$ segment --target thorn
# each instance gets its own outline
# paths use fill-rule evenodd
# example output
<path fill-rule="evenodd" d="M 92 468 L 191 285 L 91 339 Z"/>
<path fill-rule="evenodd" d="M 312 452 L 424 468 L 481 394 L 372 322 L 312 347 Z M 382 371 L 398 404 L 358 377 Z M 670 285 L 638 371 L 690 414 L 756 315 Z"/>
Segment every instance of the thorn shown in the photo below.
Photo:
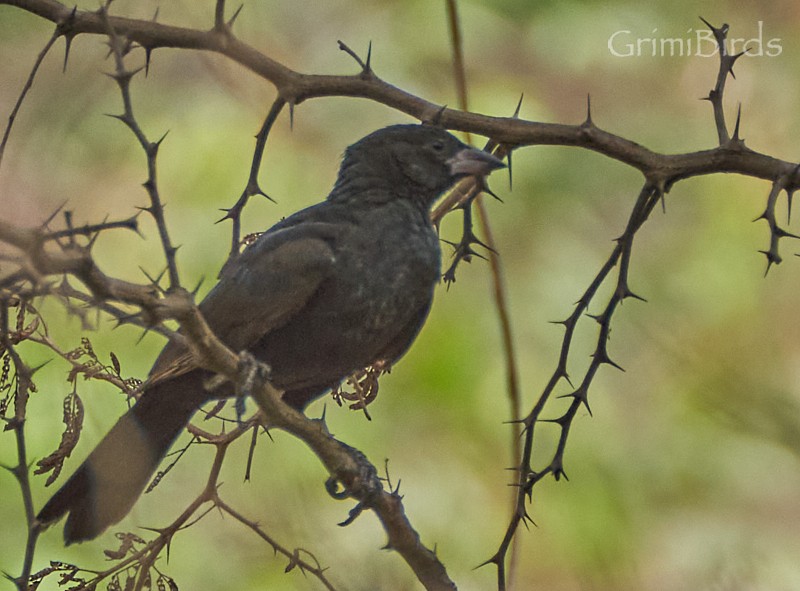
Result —
<path fill-rule="evenodd" d="M 151 57 L 153 49 L 150 47 L 144 47 L 145 53 L 145 76 L 146 78 L 149 74 L 149 70 L 151 62 Z"/>
<path fill-rule="evenodd" d="M 150 331 L 150 329 L 149 328 L 145 328 L 137 340 L 135 344 L 137 345 L 140 344 Z"/>
<path fill-rule="evenodd" d="M 44 361 L 38 365 L 30 368 L 30 375 L 32 376 L 38 372 L 41 369 L 47 365 L 52 361 L 52 358 L 51 358 Z"/>
<path fill-rule="evenodd" d="M 457 244 L 453 241 L 446 239 L 440 237 L 439 240 L 444 243 L 450 246 L 455 250 L 457 248 Z"/>
<path fill-rule="evenodd" d="M 530 529 L 531 526 L 536 527 L 538 528 L 538 524 L 533 520 L 529 513 L 528 513 L 526 509 L 522 516 L 522 522 L 526 525 L 526 529 Z"/>
<path fill-rule="evenodd" d="M 769 251 L 759 250 L 760 253 L 764 254 L 768 261 L 767 270 L 765 273 L 765 277 L 770 267 L 774 264 L 780 264 L 782 261 L 782 257 L 774 251 Z"/>
<path fill-rule="evenodd" d="M 49 224 L 64 208 L 68 202 L 68 200 L 64 200 L 40 226 L 41 229 L 46 229 Z"/>
<path fill-rule="evenodd" d="M 154 143 L 157 151 L 158 148 L 166 138 L 170 131 L 168 130 L 155 142 Z"/>
<path fill-rule="evenodd" d="M 190 292 L 193 297 L 195 297 L 196 296 L 205 280 L 205 276 L 201 276 L 197 284 L 194 289 Z"/>
<path fill-rule="evenodd" d="M 361 76 L 367 76 L 372 73 L 370 65 L 371 57 L 371 42 L 370 40 L 368 51 L 367 61 L 365 62 L 348 46 L 339 39 L 337 42 L 340 49 L 352 57 L 362 69 Z"/>
<path fill-rule="evenodd" d="M 490 252 L 494 255 L 499 256 L 497 250 L 491 247 L 479 239 L 473 234 L 469 238 L 469 242 L 477 244 Z M 477 256 L 484 258 L 479 254 L 474 251 L 470 248 L 468 249 L 469 254 Z"/>
<path fill-rule="evenodd" d="M 662 214 L 666 214 L 666 191 L 664 191 L 662 187 L 661 189 L 659 189 L 661 206 Z"/>
<path fill-rule="evenodd" d="M 721 35 L 723 40 L 729 29 L 729 25 L 727 23 L 723 23 L 721 27 L 717 28 L 712 25 L 706 20 L 700 15 L 700 20 L 704 22 L 714 34 L 716 36 Z"/>
<path fill-rule="evenodd" d="M 62 69 L 62 73 L 65 73 L 67 68 L 72 42 L 74 38 L 74 34 L 66 34 L 65 37 L 65 48 L 63 64 Z"/>
<path fill-rule="evenodd" d="M 740 139 L 739 135 L 740 131 L 741 113 L 741 102 L 738 105 L 736 122 L 733 135 L 730 141 L 742 144 L 745 142 Z"/>
<path fill-rule="evenodd" d="M 156 288 L 163 292 L 159 284 L 161 280 L 164 276 L 167 270 L 166 268 L 161 271 L 155 278 L 150 275 L 144 268 L 140 266 L 139 269 L 151 283 Z"/>
<path fill-rule="evenodd" d="M 607 364 L 623 372 L 625 372 L 624 368 L 615 362 L 608 356 L 607 352 L 603 349 L 592 354 L 592 356 L 596 358 L 600 364 Z"/>
<path fill-rule="evenodd" d="M 445 284 L 448 291 L 452 284 L 456 282 L 455 269 L 455 265 L 451 265 L 451 266 L 442 276 L 442 280 Z"/>
<path fill-rule="evenodd" d="M 125 69 L 111 73 L 105 74 L 110 77 L 116 81 L 121 86 L 127 86 L 132 78 L 146 68 L 144 66 L 140 66 L 140 67 L 130 70 Z"/>
<path fill-rule="evenodd" d="M 480 191 L 489 195 L 498 201 L 504 203 L 503 199 L 494 193 L 489 187 L 485 178 L 483 177 L 479 177 L 479 187 Z"/>
<path fill-rule="evenodd" d="M 603 324 L 604 318 L 602 314 L 594 314 L 587 312 L 586 311 L 585 315 L 590 318 L 597 322 L 599 324 Z"/>
<path fill-rule="evenodd" d="M 278 202 L 262 190 L 261 191 L 260 186 L 257 191 L 254 195 L 258 195 L 263 197 L 269 201 L 276 204 Z"/>
<path fill-rule="evenodd" d="M 591 109 L 591 96 L 587 92 L 587 105 L 586 118 L 582 125 L 585 127 L 590 127 L 594 125 L 593 123 Z"/>
<path fill-rule="evenodd" d="M 492 564 L 498 565 L 501 564 L 500 559 L 497 555 L 495 555 L 483 562 L 474 567 L 473 570 L 476 570 L 489 565 Z"/>
<path fill-rule="evenodd" d="M 524 97 L 524 93 L 522 93 L 518 101 L 517 105 L 513 114 L 512 117 L 516 119 L 519 118 L 522 102 Z"/>
<path fill-rule="evenodd" d="M 594 416 L 588 402 L 588 392 L 585 386 L 582 386 L 577 389 L 569 393 L 558 396 L 559 399 L 570 398 L 577 400 L 585 407 L 590 416 Z"/>
<path fill-rule="evenodd" d="M 56 34 L 62 34 L 65 38 L 65 51 L 62 72 L 66 72 L 72 41 L 77 34 L 71 30 L 76 20 L 77 6 L 74 6 L 67 18 L 57 23 L 56 28 Z"/>
<path fill-rule="evenodd" d="M 290 127 L 290 131 L 293 131 L 295 103 L 294 101 L 290 101 L 289 104 L 289 111 Z"/>
<path fill-rule="evenodd" d="M 524 418 L 519 418 L 521 419 L 511 419 L 503 421 L 502 420 L 502 424 L 506 425 L 525 424 L 525 421 L 526 422 Z M 513 467 L 515 468 L 507 468 L 510 470 L 516 470 L 520 469 L 517 467 Z"/>
<path fill-rule="evenodd" d="M 726 61 L 727 71 L 733 79 L 737 79 L 733 70 L 734 63 L 743 55 L 749 50 L 746 47 L 743 51 L 735 55 L 729 57 Z"/>
<path fill-rule="evenodd" d="M 562 476 L 566 481 L 570 481 L 566 473 L 563 468 L 559 467 L 553 470 L 553 475 L 556 481 L 559 481 Z"/>
<path fill-rule="evenodd" d="M 566 413 L 558 418 L 550 419 L 539 419 L 539 423 L 548 423 L 557 424 L 562 427 L 569 421 L 568 417 L 568 413 Z"/>
<path fill-rule="evenodd" d="M 99 231 L 92 235 L 92 236 L 89 240 L 85 248 L 90 252 L 96 242 L 97 238 L 101 235 Z"/>
<path fill-rule="evenodd" d="M 111 118 L 116 119 L 126 124 L 127 124 L 128 120 L 127 116 L 124 114 L 117 115 L 117 114 L 108 113 L 104 113 L 104 115 Z"/>
<path fill-rule="evenodd" d="M 243 4 L 241 4 L 233 14 L 227 23 L 227 28 L 231 28 L 239 15 L 243 8 Z"/>
<path fill-rule="evenodd" d="M 713 26 L 705 19 L 701 16 L 699 16 L 700 20 L 710 29 L 713 31 L 716 30 L 714 26 Z"/>
<path fill-rule="evenodd" d="M 467 262 L 471 262 L 471 257 L 474 256 L 479 258 L 483 260 L 488 260 L 487 257 L 475 251 L 472 248 L 468 247 L 465 249 L 466 253 L 463 259 Z"/>
<path fill-rule="evenodd" d="M 220 211 L 223 211 L 227 213 L 221 218 L 214 223 L 216 224 L 220 223 L 228 219 L 234 219 L 233 208 L 220 208 Z"/>
<path fill-rule="evenodd" d="M 507 167 L 508 171 L 509 189 L 509 193 L 513 188 L 512 165 L 512 150 L 509 150 L 507 156 Z"/>
<path fill-rule="evenodd" d="M 790 232 L 776 225 L 774 232 L 778 238 L 787 238 L 800 239 L 798 235 Z"/>
<path fill-rule="evenodd" d="M 151 60 L 151 56 L 153 48 L 148 46 L 142 46 L 145 51 L 145 77 L 147 77 L 149 73 L 149 69 Z M 152 20 L 153 23 L 156 23 L 158 19 L 160 7 L 156 7 Z"/>
<path fill-rule="evenodd" d="M 620 287 L 619 292 L 619 296 L 620 300 L 625 300 L 623 299 L 631 298 L 647 303 L 647 300 L 643 297 L 630 290 L 626 285 Z"/>
<path fill-rule="evenodd" d="M 443 105 L 443 106 L 439 108 L 432 118 L 426 122 L 430 125 L 437 126 L 442 126 L 443 115 L 447 109 L 447 105 Z"/>

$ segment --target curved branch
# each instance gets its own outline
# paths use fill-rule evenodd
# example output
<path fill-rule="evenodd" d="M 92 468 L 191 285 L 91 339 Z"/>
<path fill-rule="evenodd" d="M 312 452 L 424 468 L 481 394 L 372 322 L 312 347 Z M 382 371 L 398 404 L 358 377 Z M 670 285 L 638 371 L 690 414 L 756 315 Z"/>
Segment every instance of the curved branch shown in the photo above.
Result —
<path fill-rule="evenodd" d="M 337 96 L 366 98 L 425 121 L 436 119 L 445 128 L 479 134 L 511 146 L 540 145 L 574 146 L 592 150 L 636 168 L 650 179 L 664 184 L 667 190 L 677 180 L 712 173 L 736 173 L 768 180 L 790 175 L 787 189 L 800 187 L 800 176 L 794 164 L 756 152 L 738 144 L 726 143 L 714 149 L 682 154 L 659 154 L 633 141 L 600 129 L 590 121 L 577 125 L 535 122 L 516 117 L 496 117 L 458 110 L 447 109 L 398 88 L 378 78 L 371 69 L 355 75 L 337 76 L 299 73 L 270 58 L 232 35 L 229 30 L 199 30 L 161 24 L 150 21 L 108 16 L 108 21 L 118 34 L 140 45 L 149 52 L 157 48 L 191 49 L 216 52 L 249 69 L 275 86 L 280 97 L 292 106 L 313 98 Z M 62 35 L 72 37 L 82 33 L 106 35 L 107 27 L 98 13 L 73 10 L 54 0 L 0 0 L 0 4 L 12 5 L 56 23 Z"/>

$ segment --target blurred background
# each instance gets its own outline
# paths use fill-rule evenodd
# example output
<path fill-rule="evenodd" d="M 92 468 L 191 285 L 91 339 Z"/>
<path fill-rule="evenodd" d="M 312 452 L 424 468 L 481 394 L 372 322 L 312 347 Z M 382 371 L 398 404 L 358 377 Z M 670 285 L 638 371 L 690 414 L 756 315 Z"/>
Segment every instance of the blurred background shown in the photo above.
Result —
<path fill-rule="evenodd" d="M 602 368 L 590 394 L 593 417 L 582 411 L 573 427 L 564 462 L 570 482 L 546 480 L 536 489 L 531 513 L 539 527 L 520 531 L 514 588 L 560 590 L 787 590 L 800 588 L 800 338 L 798 245 L 782 241 L 783 263 L 764 276 L 768 229 L 761 220 L 770 184 L 747 178 L 717 175 L 677 183 L 636 239 L 630 286 L 648 302 L 626 301 L 615 317 L 609 352 L 627 371 Z M 730 127 L 741 103 L 741 134 L 752 149 L 796 162 L 800 4 L 787 0 L 766 3 L 593 1 L 461 0 L 460 7 L 472 111 L 509 116 L 523 93 L 522 118 L 573 124 L 582 122 L 590 93 L 595 124 L 662 153 L 708 149 L 717 143 L 708 96 L 718 69 L 698 16 L 731 26 L 729 37 L 746 40 L 754 55 L 739 59 L 725 95 Z M 332 432 L 382 465 L 386 457 L 393 482 L 400 481 L 409 517 L 463 591 L 495 588 L 494 568 L 474 568 L 495 553 L 507 524 L 511 498 L 510 412 L 488 263 L 461 265 L 455 285 L 440 288 L 429 322 L 411 352 L 384 379 L 370 421 L 325 399 L 314 404 L 308 414 L 326 414 Z M 507 282 L 526 413 L 553 371 L 563 330 L 548 321 L 564 319 L 609 254 L 641 186 L 638 173 L 598 154 L 581 149 L 540 146 L 515 151 L 513 192 L 501 173 L 490 184 L 504 202 L 486 201 Z M 169 131 L 158 158 L 160 187 L 185 284 L 208 291 L 228 251 L 230 226 L 215 223 L 240 194 L 248 175 L 255 135 L 275 94 L 272 85 L 217 55 L 157 49 L 147 77 L 137 76 L 132 88 L 138 121 L 152 140 Z M 122 123 L 103 115 L 122 110 L 103 38 L 78 36 L 63 75 L 63 39 L 45 60 L 13 129 L 0 172 L 0 215 L 23 226 L 36 226 L 65 201 L 77 224 L 128 217 L 146 203 L 144 155 Z M 457 106 L 444 2 L 272 0 L 246 3 L 233 29 L 242 40 L 289 67 L 306 73 L 351 74 L 359 71 L 351 58 L 336 48 L 339 38 L 363 55 L 372 40 L 372 63 L 378 77 L 436 103 Z M 322 485 L 326 474 L 313 454 L 278 432 L 260 440 L 251 483 L 242 483 L 248 443 L 240 440 L 224 465 L 222 497 L 289 547 L 312 550 L 341 589 L 420 589 L 400 557 L 378 549 L 386 542 L 375 517 L 366 513 L 346 529 L 338 527 L 351 505 L 329 499 Z M 410 120 L 405 115 L 362 99 L 326 98 L 298 105 L 292 130 L 285 112 L 269 138 L 260 184 L 277 203 L 255 198 L 245 212 L 245 232 L 263 230 L 287 214 L 323 198 L 332 184 L 343 148 L 379 126 Z M 184 589 L 320 589 L 320 584 L 296 571 L 284 575 L 285 562 L 242 526 L 214 512 L 173 541 L 169 561 L 158 563 Z M 53 303 L 42 305 L 52 335 L 68 350 L 88 335 L 100 357 L 119 356 L 124 375 L 144 378 L 164 339 L 100 319 L 98 331 L 88 332 Z M 0 5 L 0 114 L 5 121 L 53 25 L 15 8 Z M 214 450 L 197 445 L 155 491 L 142 499 L 119 529 L 168 524 L 202 487 Z M 106 273 L 139 282 L 164 266 L 152 220 L 140 216 L 142 237 L 122 231 L 104 233 L 93 251 Z M 38 373 L 27 425 L 30 459 L 50 454 L 60 439 L 61 398 L 69 392 L 66 363 L 56 359 Z M 88 409 L 82 441 L 64 471 L 70 473 L 127 406 L 119 394 L 101 383 L 81 382 L 78 389 Z M 9 473 L 0 470 L 0 570 L 16 575 L 20 570 L 25 527 L 18 487 Z M 213 21 L 213 2 L 117 1 L 114 13 L 166 23 L 208 29 Z M 56 559 L 99 570 L 108 566 L 101 550 L 117 544 L 110 532 L 94 543 L 64 549 L 59 526 L 41 536 L 34 571 Z M 569 373 L 580 376 L 596 337 L 596 325 L 588 320 L 576 340 Z M 0 463 L 17 461 L 13 436 L 0 434 Z M 685 55 L 661 51 L 664 39 L 682 39 Z M 54 355 L 30 346 L 23 351 L 32 365 Z M 52 492 L 34 479 L 34 499 L 39 507 Z M 459 215 L 444 221 L 445 237 L 458 237 Z M 538 457 L 546 463 L 552 441 L 544 437 Z M 140 50 L 127 63 L 144 63 Z M 547 416 L 563 411 L 556 400 Z"/>

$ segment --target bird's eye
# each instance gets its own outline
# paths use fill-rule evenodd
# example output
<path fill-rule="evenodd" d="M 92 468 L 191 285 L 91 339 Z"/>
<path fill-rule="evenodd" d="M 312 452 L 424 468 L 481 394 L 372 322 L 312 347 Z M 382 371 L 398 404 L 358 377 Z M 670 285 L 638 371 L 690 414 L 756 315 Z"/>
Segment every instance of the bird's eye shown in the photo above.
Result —
<path fill-rule="evenodd" d="M 441 152 L 443 151 L 445 146 L 442 142 L 436 142 L 432 144 L 432 149 L 437 152 Z"/>

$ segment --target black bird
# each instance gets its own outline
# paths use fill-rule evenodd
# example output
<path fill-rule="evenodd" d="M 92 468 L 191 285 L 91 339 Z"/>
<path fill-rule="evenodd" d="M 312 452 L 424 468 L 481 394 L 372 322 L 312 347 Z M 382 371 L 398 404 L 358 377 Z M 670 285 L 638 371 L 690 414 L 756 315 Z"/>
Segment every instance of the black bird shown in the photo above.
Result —
<path fill-rule="evenodd" d="M 469 147 L 442 129 L 424 125 L 395 125 L 374 132 L 346 149 L 335 185 L 325 201 L 295 213 L 267 230 L 228 267 L 199 307 L 214 333 L 234 351 L 247 350 L 271 367 L 271 383 L 285 392 L 282 400 L 299 411 L 354 372 L 381 360 L 391 364 L 405 353 L 425 322 L 440 275 L 440 244 L 429 217 L 432 203 L 459 179 L 472 175 L 483 176 L 504 165 L 491 154 Z M 209 391 L 203 387 L 212 374 L 195 366 L 188 351 L 173 341 L 167 344 L 154 364 L 139 400 L 117 423 L 37 516 L 45 526 L 69 513 L 63 533 L 66 544 L 94 538 L 128 513 L 171 445 L 197 409 L 207 401 L 234 395 L 230 384 Z"/>

